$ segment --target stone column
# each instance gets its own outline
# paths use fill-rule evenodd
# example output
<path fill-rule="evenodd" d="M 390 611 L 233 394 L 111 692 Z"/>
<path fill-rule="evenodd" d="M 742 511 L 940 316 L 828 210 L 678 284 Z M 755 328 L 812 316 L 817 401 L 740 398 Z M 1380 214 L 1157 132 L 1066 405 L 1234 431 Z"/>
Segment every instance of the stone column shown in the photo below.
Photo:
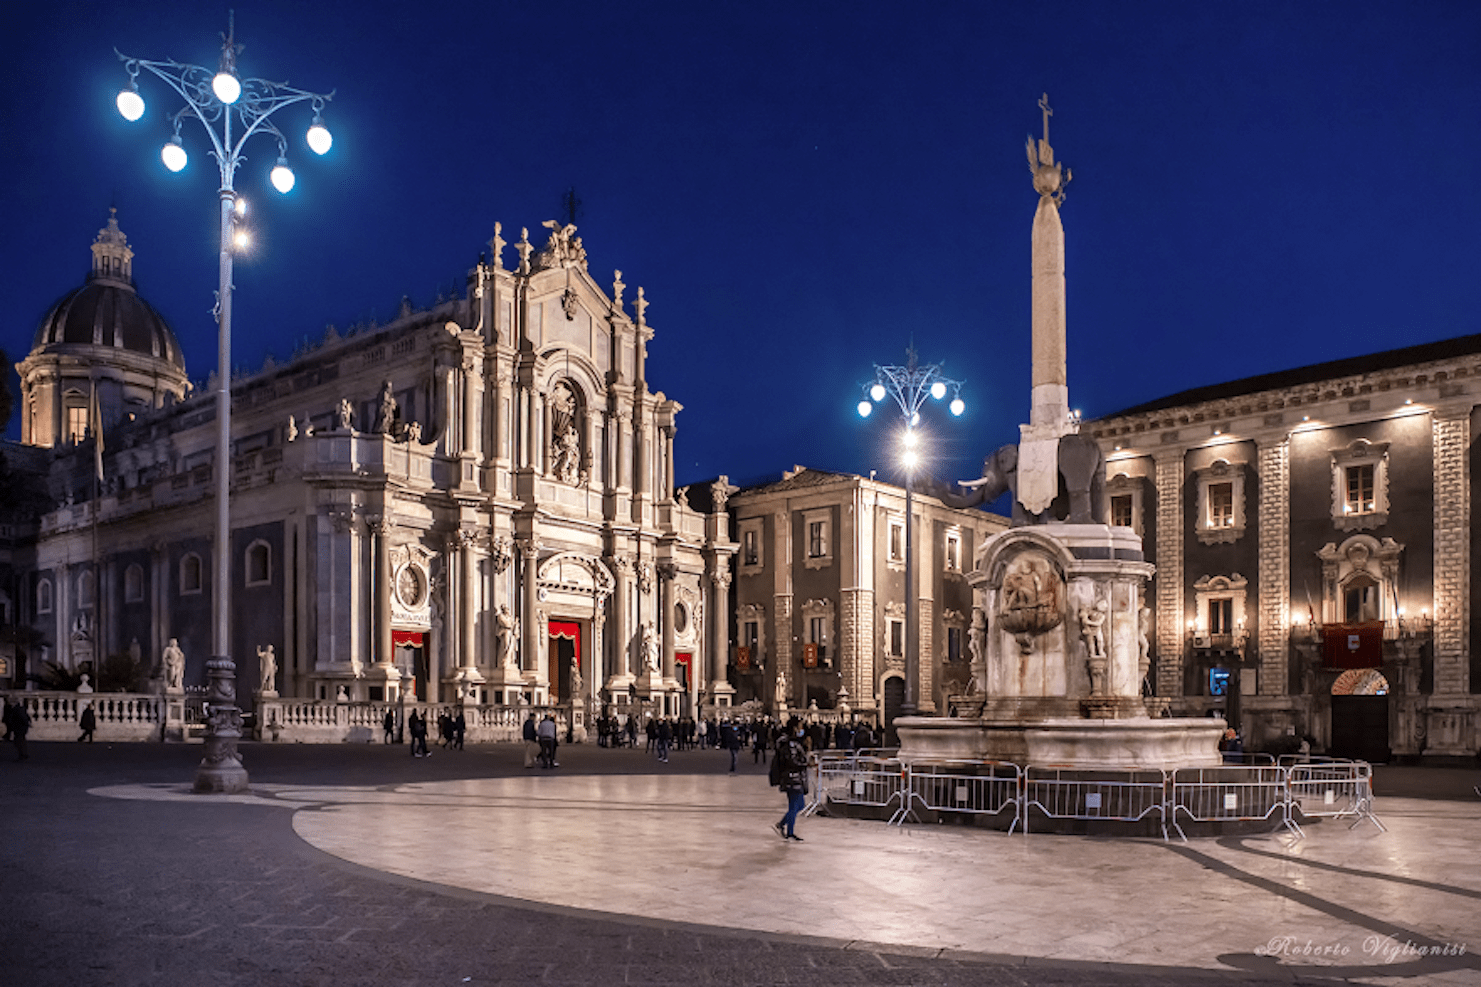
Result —
<path fill-rule="evenodd" d="M 464 457 L 476 461 L 478 457 L 478 443 L 477 410 L 478 391 L 477 384 L 477 361 L 469 356 L 462 362 L 463 386 L 463 422 L 462 453 Z"/>
<path fill-rule="evenodd" d="M 1288 436 L 1260 443 L 1258 454 L 1259 524 L 1258 603 L 1259 695 L 1282 696 L 1287 691 L 1289 658 L 1290 582 L 1291 569 L 1289 527 L 1290 489 Z"/>
<path fill-rule="evenodd" d="M 611 634 L 615 653 L 615 665 L 612 676 L 607 683 L 608 690 L 613 693 L 626 693 L 635 678 L 632 670 L 631 651 L 634 630 L 630 620 L 631 598 L 632 559 L 626 555 L 616 554 L 607 561 L 614 577 L 614 596 Z"/>
<path fill-rule="evenodd" d="M 1183 695 L 1184 632 L 1184 595 L 1183 548 L 1185 532 L 1184 523 L 1184 460 L 1181 448 L 1154 455 L 1156 475 L 1157 528 L 1155 590 L 1156 598 L 1157 694 L 1162 697 L 1178 698 Z"/>
<path fill-rule="evenodd" d="M 675 495 L 674 474 L 674 441 L 677 429 L 675 425 L 670 424 L 663 428 L 664 451 L 664 499 L 672 500 Z"/>
<path fill-rule="evenodd" d="M 660 590 L 661 653 L 663 679 L 666 688 L 677 688 L 674 653 L 675 649 L 674 610 L 674 583 L 677 573 L 676 567 L 671 563 L 660 563 L 657 568 L 659 577 Z"/>
<path fill-rule="evenodd" d="M 1434 523 L 1434 689 L 1435 695 L 1463 695 L 1469 692 L 1469 656 L 1470 492 L 1467 457 L 1470 434 L 1470 409 L 1436 413 L 1433 419 Z"/>
<path fill-rule="evenodd" d="M 537 571 L 539 547 L 532 537 L 518 542 L 521 557 L 522 603 L 521 620 L 522 624 L 521 665 L 527 683 L 543 685 L 548 681 L 544 674 L 544 663 L 539 638 L 540 630 L 538 618 Z"/>
<path fill-rule="evenodd" d="M 459 635 L 461 666 L 457 676 L 464 689 L 463 700 L 476 700 L 476 689 L 485 681 L 476 664 L 476 622 L 478 575 L 476 551 L 477 533 L 470 529 L 460 529 L 458 536 L 460 547 L 462 572 L 459 617 L 461 626 Z"/>
<path fill-rule="evenodd" d="M 729 592 L 731 580 L 726 557 L 716 557 L 715 568 L 710 574 L 712 598 L 707 613 L 710 649 L 711 694 L 716 697 L 716 704 L 720 704 L 719 697 L 732 695 L 734 690 L 728 681 L 729 649 Z"/>
<path fill-rule="evenodd" d="M 388 534 L 390 525 L 385 516 L 374 516 L 367 519 L 376 543 L 376 565 L 374 627 L 373 636 L 376 652 L 376 664 L 384 669 L 392 667 L 393 653 L 391 617 L 391 602 L 392 580 Z"/>

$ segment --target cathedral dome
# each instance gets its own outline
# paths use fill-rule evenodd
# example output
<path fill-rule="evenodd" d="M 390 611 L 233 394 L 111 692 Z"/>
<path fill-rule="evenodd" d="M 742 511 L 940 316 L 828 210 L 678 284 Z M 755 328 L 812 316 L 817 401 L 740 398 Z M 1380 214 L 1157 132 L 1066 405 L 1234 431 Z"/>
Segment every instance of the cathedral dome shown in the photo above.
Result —
<path fill-rule="evenodd" d="M 100 231 L 92 246 L 93 268 L 85 283 L 67 294 L 54 305 L 39 325 L 32 343 L 32 354 L 60 344 L 104 346 L 140 354 L 167 362 L 183 375 L 185 366 L 177 339 L 162 316 L 136 292 L 131 275 L 132 253 L 114 215 L 110 215 L 108 226 Z"/>

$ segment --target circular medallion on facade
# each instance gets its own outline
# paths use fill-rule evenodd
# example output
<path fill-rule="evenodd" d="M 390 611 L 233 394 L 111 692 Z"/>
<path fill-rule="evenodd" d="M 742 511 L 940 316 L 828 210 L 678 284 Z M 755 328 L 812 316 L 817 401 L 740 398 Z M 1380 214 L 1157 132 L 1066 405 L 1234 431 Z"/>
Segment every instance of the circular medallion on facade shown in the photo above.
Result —
<path fill-rule="evenodd" d="M 400 571 L 396 579 L 397 592 L 403 605 L 409 609 L 418 609 L 424 604 L 427 584 L 425 576 L 418 567 L 411 565 L 405 565 Z"/>

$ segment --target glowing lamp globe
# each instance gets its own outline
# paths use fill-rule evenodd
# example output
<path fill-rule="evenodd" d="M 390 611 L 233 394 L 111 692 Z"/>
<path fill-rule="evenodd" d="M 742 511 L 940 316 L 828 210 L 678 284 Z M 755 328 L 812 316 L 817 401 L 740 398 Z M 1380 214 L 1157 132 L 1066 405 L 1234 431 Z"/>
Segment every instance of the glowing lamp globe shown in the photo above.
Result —
<path fill-rule="evenodd" d="M 871 388 L 869 393 L 872 400 L 878 402 L 884 400 L 887 393 L 886 389 L 881 383 L 875 383 Z"/>
<path fill-rule="evenodd" d="M 239 80 L 231 73 L 223 71 L 216 74 L 212 80 L 212 91 L 223 104 L 234 104 L 241 95 L 241 86 Z"/>
<path fill-rule="evenodd" d="M 949 409 L 952 415 L 959 416 L 963 414 L 965 409 L 965 405 L 963 400 L 959 398 L 954 398 L 950 404 Z"/>
<path fill-rule="evenodd" d="M 281 193 L 285 194 L 291 191 L 296 181 L 294 174 L 287 165 L 285 160 L 280 158 L 277 164 L 270 173 L 270 180 L 274 187 Z"/>
<path fill-rule="evenodd" d="M 867 400 L 861 400 L 857 406 L 857 410 L 860 417 L 867 418 L 872 411 L 873 404 Z"/>
<path fill-rule="evenodd" d="M 166 168 L 173 172 L 179 172 L 186 166 L 188 159 L 187 154 L 180 142 L 178 136 L 162 147 L 161 158 Z"/>
<path fill-rule="evenodd" d="M 913 469 L 917 463 L 917 454 L 912 450 L 905 453 L 902 457 L 902 464 L 908 469 Z"/>
<path fill-rule="evenodd" d="M 128 121 L 133 122 L 141 118 L 145 110 L 145 103 L 135 88 L 131 87 L 120 91 L 116 98 L 116 105 L 122 117 Z"/>
<path fill-rule="evenodd" d="M 944 397 L 946 390 L 945 383 L 938 381 L 933 383 L 930 389 L 931 398 L 938 400 Z"/>
<path fill-rule="evenodd" d="M 332 136 L 320 119 L 316 118 L 314 123 L 307 132 L 306 139 L 310 149 L 319 155 L 323 155 L 329 151 L 332 146 Z"/>

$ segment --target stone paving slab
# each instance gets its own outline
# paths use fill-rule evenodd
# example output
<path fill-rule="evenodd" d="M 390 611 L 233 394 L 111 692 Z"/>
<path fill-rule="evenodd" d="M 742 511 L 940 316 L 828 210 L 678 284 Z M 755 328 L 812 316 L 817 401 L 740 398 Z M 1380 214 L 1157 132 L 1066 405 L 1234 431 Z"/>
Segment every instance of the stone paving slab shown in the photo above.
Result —
<path fill-rule="evenodd" d="M 1455 858 L 1481 835 L 1474 802 L 1379 802 L 1394 840 L 1324 826 L 1295 851 L 1237 841 L 1197 842 L 1182 852 L 1155 843 L 1056 837 L 1057 846 L 975 831 L 886 833 L 883 826 L 848 820 L 807 820 L 805 845 L 788 847 L 751 825 L 778 814 L 760 764 L 726 778 L 724 754 L 684 751 L 663 767 L 633 751 L 564 748 L 558 772 L 525 772 L 517 746 L 478 748 L 414 760 L 400 747 L 243 745 L 255 792 L 235 801 L 175 794 L 192 779 L 201 748 L 184 746 L 33 744 L 31 760 L 13 764 L 0 747 L 0 889 L 10 914 L 0 930 L 0 972 L 28 985 L 199 984 L 979 984 L 1196 984 L 1333 982 L 1476 984 L 1478 931 L 1474 855 Z M 899 887 L 930 894 L 923 867 L 1042 870 L 1047 879 L 1108 845 L 1136 858 L 1110 864 L 1103 879 L 1134 889 L 1098 912 L 1027 884 L 961 926 L 999 926 L 1016 942 L 1035 935 L 1060 946 L 1044 956 L 887 941 L 900 920 L 858 921 L 859 935 L 842 938 L 822 929 L 841 902 L 870 902 Z M 1315 967 L 1294 957 L 1254 957 L 1252 943 L 1228 939 L 1217 917 L 1241 894 L 1326 922 L 1364 921 L 1470 941 L 1464 962 L 1402 959 L 1378 971 L 1369 963 Z M 580 854 L 504 852 L 493 867 L 457 866 L 517 835 L 554 847 L 558 834 L 573 835 Z M 345 860 L 309 843 L 299 832 L 340 834 L 365 828 L 349 845 L 390 846 L 389 859 Z M 1169 899 L 1154 934 L 1128 937 L 1143 958 L 1133 961 L 1117 945 L 1142 909 Z M 533 894 L 523 878 L 564 869 L 578 871 L 555 892 Z M 1152 942 L 1210 939 L 1215 962 L 1193 955 Z M 125 800 L 88 794 L 110 785 L 156 797 Z M 415 852 L 446 884 L 398 858 Z M 943 915 L 980 908 L 980 902 L 945 901 Z M 784 849 L 790 853 L 761 875 L 753 867 Z M 734 928 L 769 914 L 772 928 Z"/>

